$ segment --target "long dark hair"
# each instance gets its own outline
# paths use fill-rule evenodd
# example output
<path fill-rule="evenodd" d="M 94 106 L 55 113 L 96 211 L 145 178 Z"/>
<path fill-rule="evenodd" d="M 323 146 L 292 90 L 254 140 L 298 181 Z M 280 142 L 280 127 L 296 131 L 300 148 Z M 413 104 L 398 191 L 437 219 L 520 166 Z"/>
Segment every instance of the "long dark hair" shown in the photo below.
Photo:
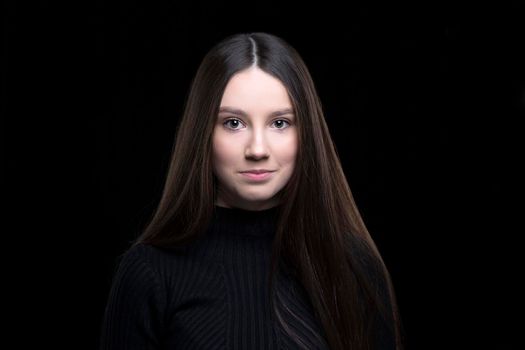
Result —
<path fill-rule="evenodd" d="M 212 170 L 212 135 L 223 93 L 228 82 L 233 75 L 254 65 L 280 80 L 287 89 L 296 116 L 298 132 L 298 148 L 294 172 L 280 194 L 281 198 L 277 231 L 273 242 L 269 290 L 281 256 L 286 259 L 306 292 L 323 327 L 330 349 L 373 349 L 375 336 L 372 315 L 381 314 L 390 326 L 396 339 L 397 349 L 402 349 L 401 325 L 395 295 L 389 273 L 358 211 L 324 118 L 322 107 L 309 71 L 297 51 L 283 39 L 267 32 L 232 34 L 214 46 L 204 57 L 192 81 L 182 117 L 177 126 L 175 143 L 161 198 L 156 210 L 134 244 L 142 243 L 167 248 L 191 242 L 206 231 L 211 220 L 217 195 L 217 180 Z M 392 307 L 387 309 L 376 278 L 371 276 L 363 261 L 374 261 L 388 292 L 387 298 Z M 273 309 L 283 327 L 289 331 L 278 309 L 272 299 Z M 299 334 L 289 334 L 298 344 L 302 343 Z"/>

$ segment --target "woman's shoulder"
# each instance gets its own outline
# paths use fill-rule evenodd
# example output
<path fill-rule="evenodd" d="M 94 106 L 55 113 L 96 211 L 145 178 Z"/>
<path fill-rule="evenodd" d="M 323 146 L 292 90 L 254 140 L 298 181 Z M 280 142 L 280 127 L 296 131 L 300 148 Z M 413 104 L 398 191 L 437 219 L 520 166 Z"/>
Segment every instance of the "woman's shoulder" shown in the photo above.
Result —
<path fill-rule="evenodd" d="M 144 258 L 149 257 L 153 255 L 157 255 L 161 253 L 161 249 L 153 245 L 140 242 L 137 242 L 132 245 L 124 252 L 123 256 L 136 257 L 140 257 Z"/>
<path fill-rule="evenodd" d="M 165 249 L 148 244 L 140 243 L 135 243 L 117 257 L 117 260 L 114 273 L 114 278 L 117 283 L 124 285 L 126 290 L 142 290 L 145 294 L 165 288 L 170 281 L 175 280 L 175 276 L 180 269 L 180 261 L 175 254 L 169 252 Z"/>
<path fill-rule="evenodd" d="M 205 258 L 205 254 L 198 249 L 189 249 L 182 247 L 170 248 L 172 247 L 162 247 L 155 245 L 137 242 L 130 247 L 119 257 L 119 264 L 125 268 L 133 270 L 142 269 L 147 271 L 160 280 L 173 281 L 179 276 L 183 276 L 188 269 L 207 263 L 207 259 Z"/>
<path fill-rule="evenodd" d="M 175 259 L 182 254 L 177 250 L 165 248 L 160 247 L 149 244 L 139 242 L 135 243 L 124 252 L 120 257 L 121 263 L 135 261 L 141 261 L 142 263 L 150 265 L 153 268 L 158 266 L 163 265 Z"/>
<path fill-rule="evenodd" d="M 126 274 L 133 270 L 142 269 L 151 269 L 151 265 L 152 257 L 157 253 L 152 247 L 141 243 L 139 244 L 135 244 L 129 247 L 116 258 L 119 271 L 126 270 Z"/>
<path fill-rule="evenodd" d="M 153 255 L 158 254 L 156 250 L 153 246 L 141 243 L 135 243 L 118 256 L 119 265 L 128 264 L 135 262 L 143 262 L 145 263 L 149 261 Z"/>

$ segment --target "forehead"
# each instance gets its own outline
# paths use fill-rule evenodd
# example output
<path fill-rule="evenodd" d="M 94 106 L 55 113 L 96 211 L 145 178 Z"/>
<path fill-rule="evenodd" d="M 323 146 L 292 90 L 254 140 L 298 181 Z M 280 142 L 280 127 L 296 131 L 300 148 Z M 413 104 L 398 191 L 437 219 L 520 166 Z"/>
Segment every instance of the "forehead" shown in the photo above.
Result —
<path fill-rule="evenodd" d="M 223 94 L 220 106 L 228 106 L 250 111 L 263 111 L 287 108 L 291 108 L 292 106 L 287 90 L 280 80 L 268 74 L 257 68 L 252 68 L 238 73 L 233 76 L 228 83 Z"/>

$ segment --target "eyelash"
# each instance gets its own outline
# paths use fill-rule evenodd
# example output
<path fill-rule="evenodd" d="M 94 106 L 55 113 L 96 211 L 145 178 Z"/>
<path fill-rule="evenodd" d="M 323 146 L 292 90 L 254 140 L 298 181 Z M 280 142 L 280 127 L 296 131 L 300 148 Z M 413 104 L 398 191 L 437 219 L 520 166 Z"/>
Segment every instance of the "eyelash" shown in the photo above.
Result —
<path fill-rule="evenodd" d="M 240 120 L 236 118 L 229 118 L 223 122 L 223 125 L 226 126 L 226 124 L 233 120 L 236 120 L 242 123 L 241 120 Z M 273 122 L 278 121 L 283 121 L 289 124 L 288 128 L 289 126 L 290 128 L 291 124 L 288 120 L 284 119 L 277 119 Z M 238 129 L 232 129 L 227 127 L 227 129 L 234 131 L 240 130 Z M 285 127 L 281 128 L 276 128 L 279 130 L 283 130 L 287 128 L 288 127 Z"/>

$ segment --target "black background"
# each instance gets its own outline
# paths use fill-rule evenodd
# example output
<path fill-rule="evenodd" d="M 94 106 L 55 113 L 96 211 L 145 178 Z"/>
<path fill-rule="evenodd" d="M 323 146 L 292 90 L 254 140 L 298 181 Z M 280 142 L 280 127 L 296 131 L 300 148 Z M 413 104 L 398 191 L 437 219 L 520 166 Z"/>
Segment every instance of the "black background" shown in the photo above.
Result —
<path fill-rule="evenodd" d="M 2 236 L 9 298 L 11 332 L 6 333 L 19 347 L 34 342 L 56 348 L 95 348 L 116 258 L 137 234 L 159 199 L 178 120 L 192 78 L 205 53 L 220 39 L 232 33 L 263 31 L 280 36 L 297 49 L 310 69 L 320 96 L 328 124 L 358 206 L 392 274 L 407 335 L 407 349 L 438 349 L 487 347 L 516 348 L 517 323 L 509 319 L 516 312 L 519 248 L 516 237 L 522 230 L 514 223 L 521 200 L 512 181 L 523 158 L 517 150 L 521 131 L 517 125 L 525 110 L 525 82 L 523 72 L 523 5 L 511 2 L 497 7 L 449 4 L 331 5 L 273 2 L 244 3 L 228 6 L 217 3 L 159 1 L 108 3 L 100 2 L 57 4 L 42 0 L 30 6 L 20 2 L 4 4 L 4 28 L 2 78 L 2 177 L 6 214 Z"/>

